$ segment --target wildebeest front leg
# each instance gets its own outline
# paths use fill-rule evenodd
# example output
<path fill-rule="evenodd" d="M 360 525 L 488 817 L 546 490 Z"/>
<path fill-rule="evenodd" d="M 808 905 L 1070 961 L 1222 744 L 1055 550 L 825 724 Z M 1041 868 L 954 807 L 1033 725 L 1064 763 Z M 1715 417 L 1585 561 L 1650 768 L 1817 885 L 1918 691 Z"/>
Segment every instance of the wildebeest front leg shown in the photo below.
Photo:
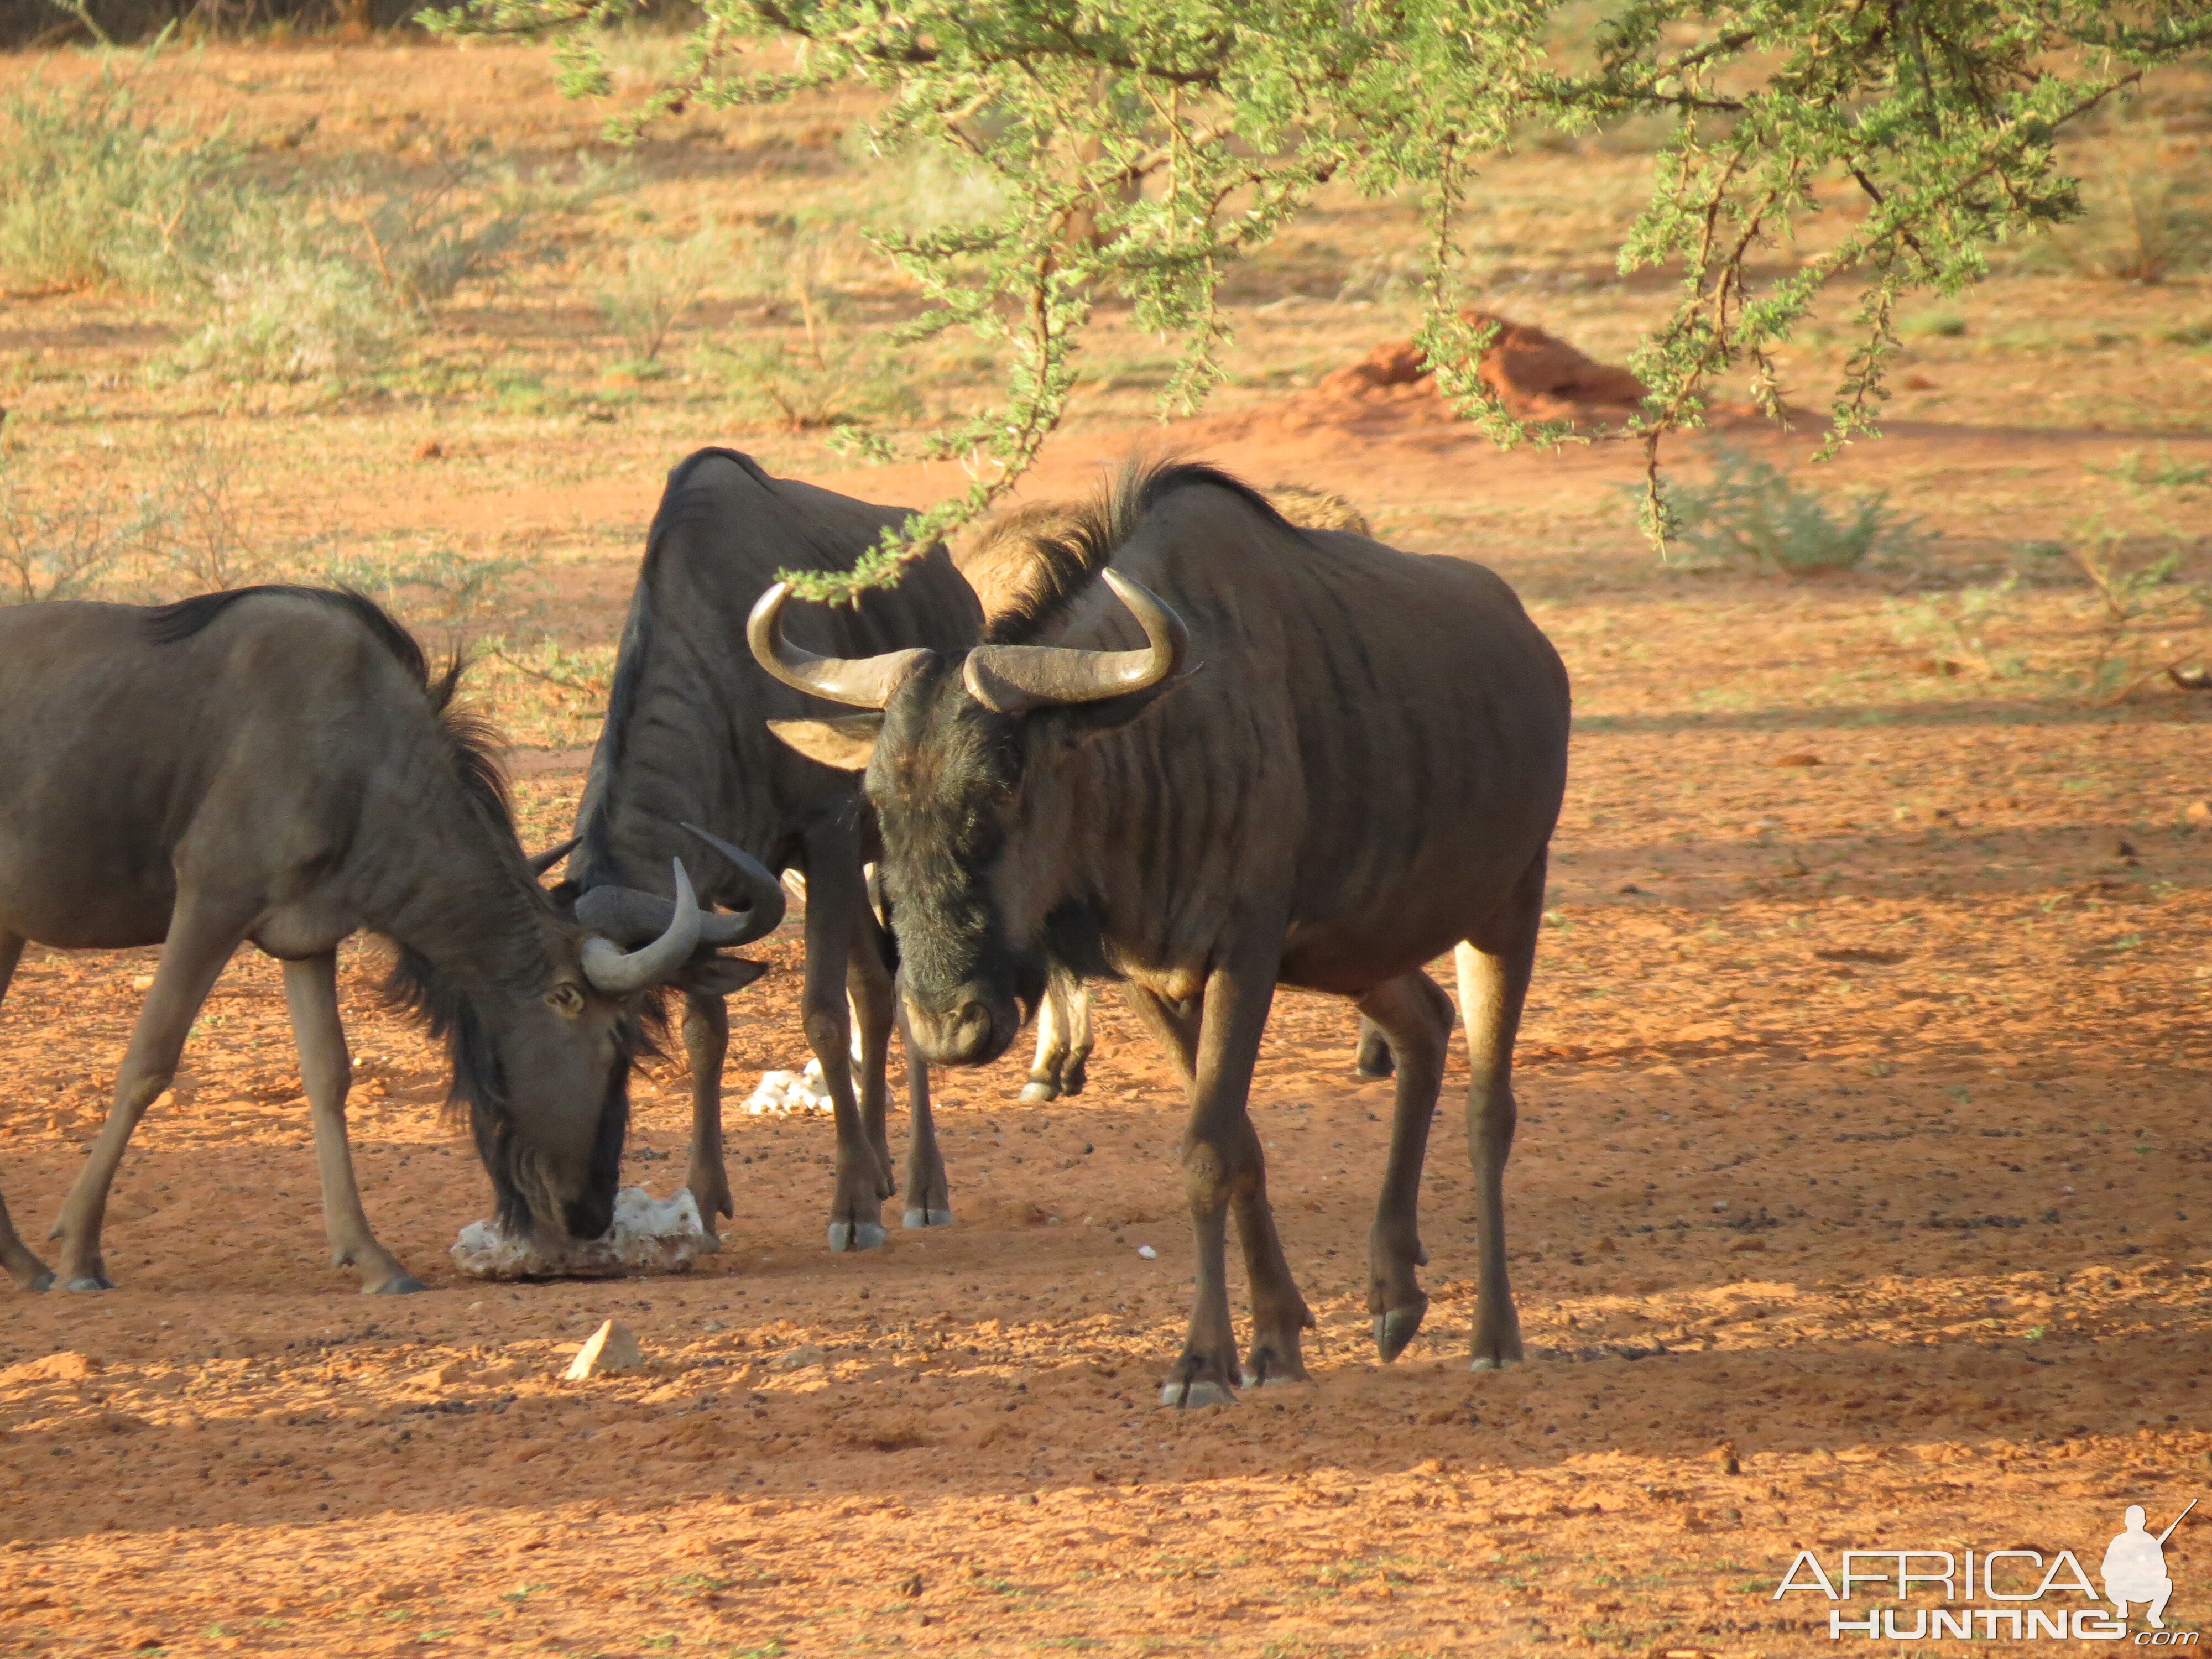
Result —
<path fill-rule="evenodd" d="M 801 1016 L 807 1041 L 821 1064 L 823 1083 L 831 1097 L 836 1126 L 836 1174 L 827 1240 L 832 1251 L 873 1249 L 887 1237 L 880 1219 L 882 1201 L 893 1189 L 861 1118 L 853 1085 L 847 990 L 848 963 L 860 910 L 866 902 L 859 860 L 849 838 L 831 832 L 808 837 L 807 848 L 806 955 Z"/>
<path fill-rule="evenodd" d="M 1370 1282 L 1368 1297 L 1376 1343 L 1382 1360 L 1394 1360 L 1419 1330 L 1428 1303 L 1414 1270 L 1428 1261 L 1419 1238 L 1417 1219 L 1419 1186 L 1429 1132 L 1441 1088 L 1454 1010 L 1448 997 L 1425 974 L 1418 970 L 1377 987 L 1359 1002 L 1364 1025 L 1371 1023 L 1397 1060 L 1395 1103 L 1388 1163 L 1370 1237 Z"/>
<path fill-rule="evenodd" d="M 888 1054 L 897 1009 L 892 970 L 888 964 L 887 942 L 870 906 L 864 903 L 859 909 L 848 956 L 847 981 L 849 1013 L 860 1020 L 860 1072 L 858 1091 L 862 1124 L 884 1176 L 881 1196 L 888 1199 L 895 1189 L 890 1183 L 892 1164 L 888 1139 Z"/>
<path fill-rule="evenodd" d="M 51 1287 L 55 1276 L 24 1243 L 14 1228 L 3 1198 L 0 1198 L 0 1267 L 4 1267 L 18 1285 L 29 1291 L 42 1291 Z M 25 943 L 21 936 L 0 929 L 0 998 L 3 1000 Z"/>
<path fill-rule="evenodd" d="M 927 1063 L 908 1025 L 902 994 L 895 997 L 895 1019 L 906 1067 L 910 1117 L 910 1143 L 906 1170 L 903 1225 L 909 1229 L 948 1225 L 952 1222 L 946 1171 L 934 1129 Z"/>
<path fill-rule="evenodd" d="M 1262 948 L 1247 943 L 1209 977 L 1204 1000 L 1182 1160 L 1195 1234 L 1197 1269 L 1193 1312 L 1185 1348 L 1163 1389 L 1163 1404 L 1183 1407 L 1230 1402 L 1240 1373 L 1230 1314 L 1225 1270 L 1226 1224 L 1232 1207 L 1237 1214 L 1251 1279 L 1255 1356 L 1266 1355 L 1267 1375 L 1303 1376 L 1297 1334 L 1312 1322 L 1284 1265 L 1266 1202 L 1263 1152 L 1247 1110 L 1251 1079 L 1272 1000 L 1279 954 L 1279 934 L 1271 934 Z"/>
<path fill-rule="evenodd" d="M 57 1273 L 67 1291 L 92 1291 L 113 1288 L 104 1270 L 100 1233 L 108 1191 L 135 1127 L 152 1103 L 168 1087 L 192 1022 L 245 931 L 246 919 L 185 894 L 176 899 L 167 943 L 120 1067 L 109 1115 L 49 1237 L 63 1240 Z"/>
<path fill-rule="evenodd" d="M 1455 946 L 1455 957 L 1472 1073 L 1468 1104 L 1468 1129 L 1474 1168 L 1480 1254 L 1479 1301 L 1470 1368 L 1479 1370 L 1498 1369 L 1522 1358 L 1522 1346 L 1509 1282 L 1503 1209 L 1503 1176 L 1516 1127 L 1516 1107 L 1511 1087 L 1512 1052 L 1532 972 L 1540 918 L 1547 860 L 1540 855 L 1517 886 L 1494 933 Z"/>
<path fill-rule="evenodd" d="M 729 1024 L 726 999 L 713 994 L 686 991 L 683 1035 L 690 1074 L 693 1123 L 687 1186 L 697 1206 L 710 1251 L 720 1249 L 717 1218 L 734 1217 L 734 1205 L 727 1178 L 722 1117 L 723 1076 L 728 1046 Z"/>
<path fill-rule="evenodd" d="M 364 1294 L 405 1294 L 425 1288 L 374 1238 L 360 1200 L 346 1133 L 345 1104 L 350 1080 L 350 1060 L 337 1005 L 335 952 L 283 963 L 287 1000 L 312 1117 L 326 1231 L 335 1267 L 358 1267 Z"/>

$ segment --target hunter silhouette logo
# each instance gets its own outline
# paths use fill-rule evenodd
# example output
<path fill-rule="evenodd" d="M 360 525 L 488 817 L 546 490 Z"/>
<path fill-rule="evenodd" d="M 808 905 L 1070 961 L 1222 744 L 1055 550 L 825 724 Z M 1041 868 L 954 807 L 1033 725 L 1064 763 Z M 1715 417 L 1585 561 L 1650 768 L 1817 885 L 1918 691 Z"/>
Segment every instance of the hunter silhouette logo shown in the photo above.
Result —
<path fill-rule="evenodd" d="M 2154 1630 L 2165 1629 L 2162 1615 L 2174 1588 L 2165 1570 L 2163 1546 L 2197 1501 L 2194 1498 L 2164 1531 L 2153 1538 L 2146 1530 L 2144 1508 L 2131 1504 L 2124 1513 L 2125 1530 L 2115 1536 L 2104 1554 L 2101 1573 L 2107 1599 L 2116 1606 L 2118 1618 L 2126 1620 L 2130 1601 L 2148 1604 L 2147 1620 Z"/>
<path fill-rule="evenodd" d="M 1816 1593 L 1833 1604 L 1879 1600 L 1887 1606 L 1828 1609 L 1829 1633 L 1899 1640 L 2042 1639 L 2124 1640 L 2130 1638 L 2130 1608 L 2140 1607 L 2146 1629 L 2132 1632 L 2133 1646 L 2192 1648 L 2200 1641 L 2197 1631 L 2168 1631 L 2163 1618 L 2175 1588 L 2166 1562 L 2165 1545 L 2199 1501 L 2192 1498 L 2160 1532 L 2151 1533 L 2143 1505 L 2130 1505 L 2100 1559 L 2101 1593 L 2074 1551 L 2018 1547 L 1992 1550 L 1846 1549 L 1832 1571 L 1813 1551 L 1800 1550 L 1769 1599 L 1779 1601 L 1792 1590 Z"/>

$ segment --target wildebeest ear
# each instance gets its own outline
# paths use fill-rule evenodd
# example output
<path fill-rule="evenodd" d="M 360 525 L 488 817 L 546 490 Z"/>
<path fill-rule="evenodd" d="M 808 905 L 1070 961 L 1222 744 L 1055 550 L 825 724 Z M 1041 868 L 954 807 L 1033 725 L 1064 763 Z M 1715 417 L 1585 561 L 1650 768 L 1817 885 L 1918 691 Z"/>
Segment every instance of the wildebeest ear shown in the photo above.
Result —
<path fill-rule="evenodd" d="M 884 718 L 877 712 L 825 720 L 769 720 L 768 726 L 780 739 L 802 755 L 822 764 L 846 771 L 863 771 L 868 765 Z"/>
<path fill-rule="evenodd" d="M 685 964 L 670 981 L 679 990 L 704 996 L 728 996 L 750 984 L 767 970 L 767 964 L 738 957 L 718 954 Z"/>

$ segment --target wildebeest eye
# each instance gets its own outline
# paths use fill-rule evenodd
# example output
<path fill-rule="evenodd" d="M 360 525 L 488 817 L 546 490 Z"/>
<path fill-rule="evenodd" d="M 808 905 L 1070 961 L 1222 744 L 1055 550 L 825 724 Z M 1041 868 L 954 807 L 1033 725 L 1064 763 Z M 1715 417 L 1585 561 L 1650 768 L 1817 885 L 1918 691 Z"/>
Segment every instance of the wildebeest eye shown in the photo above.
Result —
<path fill-rule="evenodd" d="M 545 994 L 544 1000 L 562 1016 L 572 1019 L 580 1016 L 586 1006 L 586 998 L 580 987 L 571 981 L 561 981 Z"/>

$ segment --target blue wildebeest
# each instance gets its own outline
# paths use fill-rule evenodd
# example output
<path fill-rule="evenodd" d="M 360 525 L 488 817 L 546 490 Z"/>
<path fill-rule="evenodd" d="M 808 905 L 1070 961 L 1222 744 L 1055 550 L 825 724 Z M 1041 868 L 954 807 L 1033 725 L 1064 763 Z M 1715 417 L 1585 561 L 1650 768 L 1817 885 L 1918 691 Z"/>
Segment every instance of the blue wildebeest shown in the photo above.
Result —
<path fill-rule="evenodd" d="M 1256 492 L 1207 467 L 1177 463 L 1130 470 L 1083 526 L 1029 610 L 1027 638 L 954 653 L 914 647 L 860 659 L 824 659 L 785 637 L 786 591 L 770 591 L 750 620 L 753 653 L 789 683 L 869 713 L 782 730 L 817 757 L 860 769 L 879 821 L 910 1028 L 934 1062 L 982 1065 L 1005 1050 L 1054 969 L 1121 978 L 1188 1079 L 1192 1106 L 1181 1156 L 1196 1237 L 1196 1296 L 1187 1343 L 1163 1390 L 1169 1404 L 1226 1401 L 1239 1375 L 1225 1278 L 1225 1221 L 1237 1218 L 1251 1285 L 1253 1338 L 1240 1372 L 1248 1383 L 1304 1376 L 1299 1333 L 1313 1322 L 1285 1261 L 1266 1195 L 1262 1153 L 1245 1108 L 1257 1051 L 1277 983 L 1350 995 L 1387 1035 L 1397 1064 L 1395 1121 L 1370 1247 L 1370 1305 L 1382 1355 L 1400 1352 L 1425 1313 L 1416 1212 L 1419 1170 L 1443 1068 L 1453 1007 L 1421 966 L 1453 949 L 1472 1054 L 1468 1130 L 1477 1178 L 1480 1261 L 1474 1364 L 1501 1366 L 1522 1352 L 1505 1264 L 1501 1182 L 1515 1121 L 1510 1057 L 1540 927 L 1547 851 L 1565 788 L 1570 693 L 1559 658 L 1500 579 L 1468 562 L 1409 556 L 1350 533 L 1296 530 Z"/>
<path fill-rule="evenodd" d="M 72 602 L 0 611 L 0 993 L 29 940 L 70 950 L 164 945 L 156 972 L 118 1074 L 110 1114 L 56 1224 L 61 1283 L 73 1291 L 109 1287 L 100 1242 L 106 1198 L 134 1127 L 170 1081 L 201 1003 L 241 942 L 280 959 L 313 1126 L 328 1237 L 336 1263 L 357 1267 L 368 1291 L 404 1292 L 422 1287 L 372 1234 L 356 1188 L 343 1115 L 351 1069 L 337 1003 L 336 945 L 362 927 L 398 945 L 392 989 L 427 1017 L 451 1049 L 451 1105 L 465 1107 L 507 1229 L 592 1238 L 609 1226 L 628 1112 L 628 1079 L 649 988 L 714 965 L 692 960 L 704 931 L 734 944 L 755 931 L 752 918 L 702 916 L 678 872 L 677 899 L 659 901 L 656 936 L 635 951 L 584 930 L 557 910 L 517 842 L 501 777 L 481 730 L 452 705 L 459 665 L 434 683 L 417 643 L 369 601 L 353 594 L 270 586 L 210 594 L 157 609 Z M 54 1279 L 16 1236 L 0 1207 L 0 1260 L 21 1285 L 44 1290 Z M 775 885 L 756 868 L 756 905 Z"/>
<path fill-rule="evenodd" d="M 985 613 L 984 643 L 1017 642 L 1032 628 L 1033 610 L 1052 582 L 1066 578 L 1081 559 L 1079 545 L 1066 539 L 1085 522 L 1085 507 L 1075 501 L 1048 501 L 1022 504 L 988 520 L 955 561 L 978 595 Z M 1079 977 L 1063 970 L 1052 975 L 1036 1012 L 1036 1045 L 1030 1073 L 1019 1095 L 1024 1102 L 1043 1102 L 1081 1093 L 1092 1048 L 1091 990 Z M 1288 523 L 1303 530 L 1349 530 L 1364 538 L 1371 534 L 1368 519 L 1343 496 L 1304 485 L 1281 482 L 1262 493 Z M 1368 1017 L 1361 1015 L 1354 1067 L 1363 1077 L 1388 1078 L 1394 1066 L 1386 1037 Z"/>
<path fill-rule="evenodd" d="M 881 1204 L 894 1191 L 885 1125 L 885 1056 L 897 1009 L 887 944 L 870 904 L 862 866 L 875 855 L 875 823 L 850 775 L 802 757 L 772 738 L 767 721 L 817 714 L 822 708 L 759 670 L 734 644 L 749 611 L 781 568 L 843 570 L 907 514 L 769 476 L 744 454 L 714 448 L 693 454 L 672 471 L 654 520 L 622 640 L 608 710 L 577 821 L 578 845 L 564 885 L 585 915 L 605 892 L 659 883 L 690 823 L 775 870 L 797 869 L 806 881 L 804 1034 L 821 1065 L 836 1115 L 836 1164 L 828 1233 L 833 1250 L 881 1243 Z M 975 641 L 981 617 L 974 593 L 941 550 L 910 567 L 899 587 L 809 617 L 801 630 L 809 645 L 840 654 L 871 654 L 902 642 L 957 652 Z M 690 987 L 684 1029 L 693 1080 L 694 1131 L 688 1183 L 706 1221 L 734 1214 L 722 1147 L 720 1083 L 728 1033 L 726 1007 L 713 987 Z M 950 1222 L 949 1194 L 928 1112 L 925 1069 L 909 1044 L 908 1075 L 914 1127 L 906 1174 L 905 1221 L 913 1227 Z M 862 1057 L 855 1094 L 848 991 L 860 1016 Z M 702 893 L 720 893 L 712 860 L 702 873 Z"/>

